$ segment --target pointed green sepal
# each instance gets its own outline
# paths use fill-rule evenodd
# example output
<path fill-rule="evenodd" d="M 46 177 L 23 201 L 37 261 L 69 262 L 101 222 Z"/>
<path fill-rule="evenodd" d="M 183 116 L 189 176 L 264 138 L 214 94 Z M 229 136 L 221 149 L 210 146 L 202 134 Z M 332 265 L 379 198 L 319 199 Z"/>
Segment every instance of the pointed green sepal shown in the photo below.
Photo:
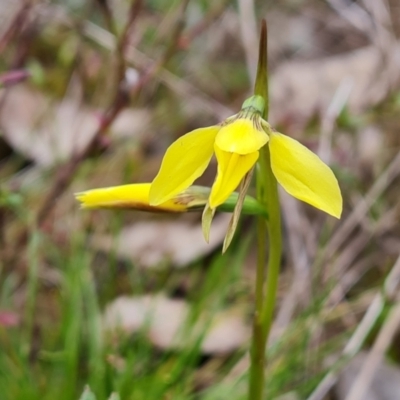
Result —
<path fill-rule="evenodd" d="M 259 48 L 259 55 L 257 71 L 254 89 L 254 95 L 259 96 L 266 102 L 264 104 L 263 117 L 267 118 L 269 105 L 268 100 L 269 99 L 268 92 L 268 72 L 267 41 L 267 28 L 266 21 L 262 20 L 260 37 Z"/>
<path fill-rule="evenodd" d="M 203 235 L 207 243 L 209 243 L 209 238 L 211 225 L 215 212 L 215 207 L 214 209 L 210 208 L 209 203 L 207 202 L 202 215 L 202 227 Z"/>
<path fill-rule="evenodd" d="M 238 197 L 234 211 L 228 227 L 227 233 L 224 240 L 223 246 L 222 253 L 225 253 L 230 244 L 232 240 L 238 224 L 246 194 L 247 191 L 251 182 L 252 177 L 253 169 L 246 174 L 240 185 Z"/>

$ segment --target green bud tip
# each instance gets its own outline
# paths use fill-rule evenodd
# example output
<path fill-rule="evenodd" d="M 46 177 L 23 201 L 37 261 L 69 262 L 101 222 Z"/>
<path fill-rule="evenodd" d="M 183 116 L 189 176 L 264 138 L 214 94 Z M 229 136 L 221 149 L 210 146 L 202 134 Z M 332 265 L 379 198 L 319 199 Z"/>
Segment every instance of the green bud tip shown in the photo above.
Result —
<path fill-rule="evenodd" d="M 265 101 L 262 96 L 258 95 L 254 95 L 249 98 L 245 100 L 242 106 L 242 110 L 245 110 L 251 108 L 263 115 L 265 108 Z"/>

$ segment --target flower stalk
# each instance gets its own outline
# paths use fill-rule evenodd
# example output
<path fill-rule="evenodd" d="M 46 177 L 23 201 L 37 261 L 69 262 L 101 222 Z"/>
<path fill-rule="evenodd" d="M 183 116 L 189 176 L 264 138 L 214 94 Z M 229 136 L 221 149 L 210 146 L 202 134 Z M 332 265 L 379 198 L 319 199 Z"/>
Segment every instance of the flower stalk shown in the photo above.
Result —
<path fill-rule="evenodd" d="M 249 389 L 248 396 L 249 400 L 259 400 L 263 399 L 265 383 L 266 347 L 272 324 L 281 262 L 282 240 L 279 200 L 276 179 L 272 171 L 269 146 L 264 146 L 260 151 L 256 178 L 258 202 L 268 210 L 269 216 L 268 220 L 258 217 L 257 222 L 257 243 L 258 249 L 255 292 L 255 311 L 253 323 L 253 333 L 250 354 Z M 254 91 L 256 95 L 263 97 L 265 104 L 263 119 L 268 120 L 269 106 L 267 60 L 267 31 L 265 19 L 263 20 L 261 28 L 259 54 L 259 60 Z M 269 240 L 268 272 L 265 291 L 264 291 L 266 258 L 265 245 L 267 241 L 267 235 Z"/>
<path fill-rule="evenodd" d="M 267 205 L 269 216 L 268 221 L 262 218 L 258 217 L 257 226 L 257 239 L 258 251 L 256 275 L 256 309 L 253 324 L 253 335 L 251 349 L 251 361 L 249 381 L 249 399 L 254 400 L 260 400 L 264 398 L 263 396 L 265 384 L 265 369 L 267 360 L 266 353 L 266 348 L 272 325 L 276 300 L 280 268 L 281 264 L 282 240 L 280 209 L 277 184 L 276 178 L 272 172 L 270 165 L 270 159 L 269 148 L 265 147 L 261 153 L 260 158 L 265 161 L 259 167 L 260 172 L 257 177 L 263 179 L 258 185 L 264 190 L 259 190 L 257 199 L 261 203 Z M 265 286 L 265 245 L 267 237 L 269 245 L 268 269 Z"/>

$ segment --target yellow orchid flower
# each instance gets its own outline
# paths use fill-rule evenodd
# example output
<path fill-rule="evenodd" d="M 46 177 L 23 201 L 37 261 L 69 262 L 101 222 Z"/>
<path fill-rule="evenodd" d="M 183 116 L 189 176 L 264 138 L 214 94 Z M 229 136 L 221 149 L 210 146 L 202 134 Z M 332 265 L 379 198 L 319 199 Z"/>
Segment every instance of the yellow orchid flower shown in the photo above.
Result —
<path fill-rule="evenodd" d="M 255 164 L 259 155 L 259 149 L 270 140 L 266 130 L 270 129 L 268 123 L 262 119 L 261 115 L 264 105 L 264 100 L 259 96 L 254 96 L 245 102 L 240 113 L 229 118 L 219 125 L 197 129 L 181 137 L 168 148 L 163 160 L 158 174 L 153 181 L 150 191 L 150 204 L 155 205 L 160 204 L 191 185 L 206 169 L 214 153 L 218 162 L 218 174 L 210 193 L 209 202 L 210 209 L 214 209 L 225 201 Z"/>
<path fill-rule="evenodd" d="M 207 203 L 210 192 L 210 188 L 201 186 L 192 186 L 157 206 L 151 206 L 149 203 L 149 195 L 151 183 L 140 183 L 93 189 L 81 192 L 75 194 L 75 198 L 81 203 L 81 209 L 123 209 L 154 212 L 181 213 L 186 212 L 203 210 Z M 268 217 L 267 213 L 263 206 L 250 196 L 246 196 L 243 203 L 243 212 L 248 215 L 261 215 L 267 219 Z M 225 202 L 218 207 L 218 210 L 224 212 L 232 212 L 238 201 L 238 193 L 233 192 Z"/>
<path fill-rule="evenodd" d="M 261 96 L 253 96 L 244 102 L 241 112 L 229 118 L 219 125 L 197 129 L 179 138 L 167 149 L 159 171 L 150 188 L 149 201 L 152 206 L 160 205 L 188 187 L 204 172 L 214 153 L 218 163 L 218 172 L 208 200 L 208 205 L 211 211 L 224 202 L 253 167 L 257 161 L 261 147 L 269 145 L 272 170 L 277 180 L 289 194 L 339 219 L 342 211 L 342 198 L 337 180 L 330 168 L 321 161 L 319 157 L 295 140 L 287 136 L 273 131 L 269 124 L 263 119 L 264 101 Z"/>

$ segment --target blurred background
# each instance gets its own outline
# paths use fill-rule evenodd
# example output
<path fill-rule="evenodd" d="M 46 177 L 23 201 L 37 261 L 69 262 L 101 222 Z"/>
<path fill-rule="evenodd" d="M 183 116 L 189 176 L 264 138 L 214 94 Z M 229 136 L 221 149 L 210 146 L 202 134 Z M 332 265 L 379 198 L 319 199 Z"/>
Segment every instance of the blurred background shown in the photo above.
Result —
<path fill-rule="evenodd" d="M 324 400 L 395 400 L 400 398 L 400 309 L 398 284 L 400 277 L 400 42 L 400 5 L 398 0 L 214 0 L 66 0 L 0 0 L 0 400 L 68 400 L 81 399 L 186 400 L 246 399 L 247 347 L 251 330 L 256 253 L 254 218 L 244 217 L 228 253 L 221 256 L 221 246 L 230 217 L 219 213 L 212 226 L 210 245 L 203 242 L 199 214 L 157 215 L 137 212 L 81 211 L 72 194 L 86 189 L 136 182 L 150 182 L 157 172 L 164 151 L 172 141 L 188 131 L 219 122 L 238 111 L 243 101 L 251 94 L 257 60 L 259 22 L 265 17 L 269 27 L 270 123 L 281 132 L 300 140 L 331 166 L 339 180 L 344 198 L 344 213 L 339 222 L 281 193 L 285 246 L 276 317 L 269 346 L 267 398 Z M 198 183 L 211 186 L 215 175 L 215 162 Z"/>

